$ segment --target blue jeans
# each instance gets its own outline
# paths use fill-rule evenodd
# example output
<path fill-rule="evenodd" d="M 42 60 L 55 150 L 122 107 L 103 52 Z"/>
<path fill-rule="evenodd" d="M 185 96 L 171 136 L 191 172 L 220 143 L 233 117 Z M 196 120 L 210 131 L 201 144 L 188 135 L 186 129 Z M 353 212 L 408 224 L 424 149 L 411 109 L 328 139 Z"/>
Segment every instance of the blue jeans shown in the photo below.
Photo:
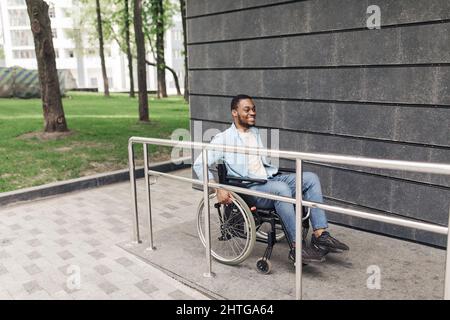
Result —
<path fill-rule="evenodd" d="M 295 198 L 296 194 L 296 174 L 282 174 L 268 179 L 267 183 L 250 187 L 250 189 L 282 196 Z M 257 198 L 256 207 L 267 209 L 275 208 L 275 209 L 282 220 L 287 230 L 289 240 L 294 241 L 295 239 L 295 218 L 296 214 L 294 205 L 286 202 L 262 198 Z M 311 172 L 303 172 L 303 186 L 302 184 L 303 199 L 306 200 L 321 203 L 323 202 L 321 187 L 319 179 L 317 175 Z M 325 213 L 322 209 L 312 208 L 311 210 L 310 219 L 313 229 L 313 230 L 324 229 L 328 227 L 327 219 Z"/>

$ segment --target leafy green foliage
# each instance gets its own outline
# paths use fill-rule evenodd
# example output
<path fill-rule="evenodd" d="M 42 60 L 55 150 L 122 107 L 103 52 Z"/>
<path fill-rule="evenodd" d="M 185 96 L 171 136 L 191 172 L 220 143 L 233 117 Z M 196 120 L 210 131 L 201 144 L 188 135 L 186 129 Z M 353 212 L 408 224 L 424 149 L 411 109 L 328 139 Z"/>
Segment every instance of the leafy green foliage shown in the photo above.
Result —
<path fill-rule="evenodd" d="M 149 42 L 154 57 L 156 54 L 153 49 L 153 45 L 156 41 L 156 35 L 158 31 L 158 27 L 157 20 L 161 18 L 164 22 L 163 24 L 164 32 L 173 26 L 173 16 L 180 13 L 179 5 L 177 3 L 167 0 L 163 0 L 164 14 L 162 17 L 158 17 L 157 6 L 157 0 L 143 0 L 143 31 L 146 38 Z"/>

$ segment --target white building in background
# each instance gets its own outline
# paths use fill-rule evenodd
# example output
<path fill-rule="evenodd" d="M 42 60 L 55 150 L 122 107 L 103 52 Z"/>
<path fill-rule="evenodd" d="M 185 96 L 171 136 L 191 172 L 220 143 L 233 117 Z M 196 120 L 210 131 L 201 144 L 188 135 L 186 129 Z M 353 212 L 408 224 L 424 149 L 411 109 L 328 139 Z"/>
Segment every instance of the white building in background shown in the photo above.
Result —
<path fill-rule="evenodd" d="M 53 34 L 53 42 L 55 50 L 57 69 L 62 70 L 70 70 L 79 88 L 98 88 L 101 92 L 103 88 L 103 81 L 97 44 L 89 48 L 88 41 L 83 40 L 83 50 L 77 50 L 73 35 L 73 31 L 76 26 L 76 19 L 80 4 L 78 0 L 58 0 L 46 1 L 50 7 L 49 12 Z M 0 0 L 0 48 L 3 47 L 4 55 L 3 62 L 0 55 L 0 64 L 7 67 L 18 66 L 29 69 L 37 69 L 33 36 L 31 30 L 25 0 Z M 126 55 L 122 53 L 116 42 L 105 44 L 106 67 L 111 91 L 129 91 L 129 82 L 128 63 Z M 174 16 L 172 28 L 166 32 L 166 48 L 165 52 L 166 64 L 175 70 L 179 78 L 179 83 L 183 91 L 184 83 L 184 66 L 182 26 L 181 17 Z M 157 86 L 155 66 L 147 68 L 149 90 L 156 90 Z M 168 94 L 175 94 L 176 90 L 174 81 L 171 73 L 166 70 L 166 79 Z M 137 70 L 134 66 L 134 78 L 136 79 Z M 149 53 L 148 61 L 154 61 Z M 137 80 L 135 80 L 135 90 L 137 90 Z M 77 54 L 80 51 L 84 53 Z"/>
<path fill-rule="evenodd" d="M 4 41 L 3 34 L 4 36 L 3 26 L 3 22 L 2 18 L 1 9 L 0 10 L 0 67 L 4 67 L 5 65 L 4 52 L 3 43 L 4 45 Z M 0 5 L 1 7 L 1 3 Z"/>

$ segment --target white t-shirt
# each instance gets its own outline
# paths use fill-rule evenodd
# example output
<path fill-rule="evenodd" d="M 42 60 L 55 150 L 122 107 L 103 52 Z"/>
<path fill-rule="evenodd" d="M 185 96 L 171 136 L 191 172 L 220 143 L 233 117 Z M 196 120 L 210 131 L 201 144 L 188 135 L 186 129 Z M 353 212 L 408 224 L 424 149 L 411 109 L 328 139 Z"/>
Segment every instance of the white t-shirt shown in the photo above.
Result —
<path fill-rule="evenodd" d="M 267 172 L 261 160 L 261 156 L 249 154 L 247 155 L 248 159 L 248 164 L 249 174 L 255 177 L 260 177 L 266 179 L 267 177 Z M 238 130 L 240 136 L 244 144 L 244 146 L 254 148 L 258 148 L 258 144 L 256 136 L 250 129 L 244 132 Z"/>

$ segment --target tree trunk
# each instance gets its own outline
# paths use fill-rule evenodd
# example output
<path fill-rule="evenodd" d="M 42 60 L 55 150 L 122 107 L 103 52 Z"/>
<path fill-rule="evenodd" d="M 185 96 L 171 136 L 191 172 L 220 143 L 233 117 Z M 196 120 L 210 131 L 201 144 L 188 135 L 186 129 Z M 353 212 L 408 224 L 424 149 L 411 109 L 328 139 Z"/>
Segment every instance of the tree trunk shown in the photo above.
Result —
<path fill-rule="evenodd" d="M 188 59 L 187 42 L 186 21 L 186 1 L 184 0 L 180 0 L 180 8 L 182 20 L 183 31 L 184 45 L 185 67 L 184 88 L 184 98 L 187 103 L 189 102 L 189 96 L 188 69 Z"/>
<path fill-rule="evenodd" d="M 104 46 L 103 31 L 102 26 L 101 11 L 100 4 L 99 0 L 96 0 L 97 23 L 98 34 L 99 38 L 99 42 L 100 48 L 99 47 L 101 62 L 102 72 L 104 87 L 104 94 L 105 96 L 109 96 L 109 85 L 106 68 L 104 52 Z"/>
<path fill-rule="evenodd" d="M 182 95 L 179 83 L 179 81 L 178 77 L 176 73 L 173 69 L 166 65 L 165 68 L 171 72 L 173 76 L 177 92 L 177 95 L 180 96 Z"/>
<path fill-rule="evenodd" d="M 156 61 L 157 65 L 158 91 L 158 98 L 167 97 L 166 81 L 165 76 L 165 69 L 164 44 L 165 46 L 164 40 L 165 24 L 164 17 L 164 13 L 163 0 L 157 0 L 153 1 L 154 5 L 154 15 L 156 23 L 156 49 L 157 57 Z"/>
<path fill-rule="evenodd" d="M 165 69 L 169 70 L 172 73 L 174 80 L 177 92 L 177 95 L 181 95 L 181 89 L 180 91 L 179 81 L 178 77 L 176 73 L 173 69 L 166 65 L 165 64 Z M 146 60 L 146 64 L 152 66 L 156 66 L 156 64 L 148 61 L 149 60 Z"/>
<path fill-rule="evenodd" d="M 68 130 L 63 108 L 55 59 L 55 53 L 53 45 L 51 23 L 48 13 L 49 6 L 42 0 L 26 0 L 28 14 L 30 19 L 31 28 L 34 38 L 35 47 L 41 91 L 41 95 L 43 106 L 44 121 L 45 123 L 44 132 L 63 132 Z"/>
<path fill-rule="evenodd" d="M 139 101 L 139 117 L 140 121 L 149 121 L 148 99 L 147 88 L 146 59 L 145 45 L 145 41 L 142 26 L 142 0 L 134 0 L 134 20 L 135 36 L 137 51 L 137 59 L 138 79 Z"/>
<path fill-rule="evenodd" d="M 130 23 L 129 6 L 129 2 L 128 0 L 124 0 L 124 4 L 125 8 L 124 9 L 125 15 L 124 20 L 125 18 L 125 29 L 126 47 L 126 51 L 127 55 L 129 72 L 130 86 L 130 92 L 129 96 L 133 98 L 135 97 L 134 88 L 134 84 L 133 63 L 131 50 L 130 29 Z"/>
<path fill-rule="evenodd" d="M 164 65 L 164 68 L 170 71 L 172 74 L 173 75 L 176 88 L 177 92 L 177 95 L 181 96 L 181 90 L 179 85 L 179 81 L 178 77 L 176 73 L 173 69 L 166 65 Z M 153 47 L 152 40 L 150 35 L 147 35 L 147 39 L 149 42 L 150 47 L 153 53 Z M 150 63 L 147 59 L 146 62 L 147 64 L 152 66 L 156 66 L 156 64 L 152 63 Z"/>

